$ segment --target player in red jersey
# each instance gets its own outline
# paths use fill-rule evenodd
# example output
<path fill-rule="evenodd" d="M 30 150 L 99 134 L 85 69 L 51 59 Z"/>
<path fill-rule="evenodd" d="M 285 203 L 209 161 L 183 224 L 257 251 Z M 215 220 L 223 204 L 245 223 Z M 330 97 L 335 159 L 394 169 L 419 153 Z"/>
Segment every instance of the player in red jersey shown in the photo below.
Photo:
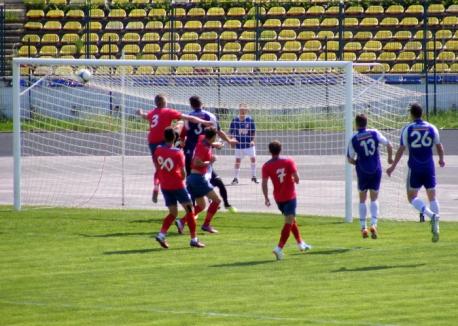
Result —
<path fill-rule="evenodd" d="M 209 181 L 211 174 L 211 165 L 216 159 L 212 152 L 212 146 L 219 146 L 215 141 L 217 132 L 215 128 L 209 127 L 204 130 L 204 135 L 200 136 L 196 147 L 194 151 L 194 155 L 191 164 L 191 172 L 186 181 L 187 183 L 187 188 L 192 197 L 196 200 L 195 213 L 196 215 L 205 209 L 206 204 L 205 197 L 208 197 L 211 202 L 209 206 L 205 220 L 201 228 L 204 231 L 211 233 L 217 233 L 218 231 L 209 224 L 219 208 L 221 201 Z"/>
<path fill-rule="evenodd" d="M 154 100 L 156 108 L 147 112 L 140 109 L 136 113 L 146 120 L 148 120 L 150 125 L 148 136 L 148 142 L 151 155 L 153 155 L 156 148 L 163 143 L 164 129 L 170 126 L 174 120 L 187 120 L 194 123 L 200 123 L 205 126 L 210 126 L 211 122 L 203 120 L 199 118 L 184 114 L 174 109 L 166 108 L 167 102 L 165 95 L 161 94 L 156 95 Z M 152 200 L 156 203 L 159 189 L 159 181 L 155 172 L 154 177 L 154 183 Z"/>
<path fill-rule="evenodd" d="M 186 216 L 191 236 L 190 246 L 201 248 L 205 246 L 199 241 L 196 235 L 196 226 L 191 199 L 185 187 L 184 181 L 186 176 L 184 155 L 182 151 L 174 146 L 175 139 L 175 132 L 171 126 L 164 129 L 164 137 L 165 143 L 157 147 L 153 155 L 153 161 L 155 165 L 159 181 L 161 185 L 161 189 L 166 205 L 169 209 L 169 213 L 163 221 L 162 228 L 155 238 L 163 248 L 169 248 L 168 244 L 166 240 L 166 235 L 170 226 L 175 220 L 178 214 L 177 201 L 182 205 L 186 212 Z"/>
<path fill-rule="evenodd" d="M 281 236 L 278 245 L 273 251 L 277 260 L 281 260 L 284 254 L 282 250 L 288 239 L 291 232 L 292 232 L 297 242 L 299 250 L 304 251 L 311 249 L 311 246 L 307 244 L 302 240 L 297 223 L 295 218 L 296 214 L 296 200 L 295 183 L 299 184 L 299 177 L 295 162 L 290 158 L 280 157 L 281 145 L 279 141 L 274 141 L 269 144 L 269 148 L 272 158 L 263 165 L 262 170 L 262 189 L 265 199 L 265 206 L 271 206 L 268 193 L 268 180 L 271 179 L 274 188 L 273 195 L 279 209 L 285 217 L 285 223 L 281 232 Z"/>

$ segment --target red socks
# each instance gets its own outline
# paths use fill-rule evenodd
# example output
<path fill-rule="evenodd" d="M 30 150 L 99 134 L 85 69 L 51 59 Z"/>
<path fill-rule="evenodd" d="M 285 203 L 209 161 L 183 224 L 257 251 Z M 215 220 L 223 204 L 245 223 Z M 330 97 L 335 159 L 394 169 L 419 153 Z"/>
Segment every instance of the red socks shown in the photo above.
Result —
<path fill-rule="evenodd" d="M 174 222 L 175 218 L 173 215 L 169 214 L 170 215 L 167 215 L 163 221 L 162 227 L 160 231 L 161 233 L 166 234 L 172 223 Z"/>
<path fill-rule="evenodd" d="M 297 243 L 301 243 L 302 241 L 302 240 L 297 223 L 295 222 L 291 224 L 291 231 L 293 234 L 295 238 Z"/>
<path fill-rule="evenodd" d="M 280 240 L 278 246 L 278 247 L 283 248 L 287 241 L 291 232 L 292 226 L 291 224 L 287 224 L 285 223 L 283 228 L 281 232 L 281 235 Z"/>
<path fill-rule="evenodd" d="M 195 219 L 195 216 L 199 214 L 199 213 L 203 211 L 203 209 L 198 205 L 197 204 L 194 208 L 194 215 L 193 215 Z M 184 217 L 180 219 L 181 224 L 184 226 L 188 221 L 186 217 L 186 214 Z"/>
<path fill-rule="evenodd" d="M 209 206 L 205 220 L 203 224 L 203 225 L 208 226 L 210 223 L 213 217 L 216 213 L 219 207 L 220 202 L 212 202 Z"/>
<path fill-rule="evenodd" d="M 195 238 L 196 236 L 196 224 L 195 217 L 193 212 L 189 212 L 191 213 L 187 213 L 183 219 L 184 219 L 187 221 L 190 232 L 191 238 Z"/>

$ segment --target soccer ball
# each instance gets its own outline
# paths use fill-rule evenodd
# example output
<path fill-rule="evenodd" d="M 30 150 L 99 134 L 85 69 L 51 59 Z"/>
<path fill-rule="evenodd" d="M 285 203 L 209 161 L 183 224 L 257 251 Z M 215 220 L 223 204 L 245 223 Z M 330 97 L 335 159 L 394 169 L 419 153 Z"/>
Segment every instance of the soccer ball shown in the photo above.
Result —
<path fill-rule="evenodd" d="M 76 72 L 77 79 L 78 78 L 81 82 L 85 83 L 89 82 L 92 78 L 92 74 L 89 70 L 85 69 L 81 69 Z"/>

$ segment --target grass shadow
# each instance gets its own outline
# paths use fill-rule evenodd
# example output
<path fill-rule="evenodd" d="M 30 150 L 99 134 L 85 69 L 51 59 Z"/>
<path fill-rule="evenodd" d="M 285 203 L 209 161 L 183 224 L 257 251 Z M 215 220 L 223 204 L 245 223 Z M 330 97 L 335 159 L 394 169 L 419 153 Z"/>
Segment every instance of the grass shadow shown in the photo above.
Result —
<path fill-rule="evenodd" d="M 253 261 L 239 262 L 224 264 L 210 265 L 209 267 L 223 268 L 226 267 L 238 267 L 253 266 L 271 263 L 275 263 L 277 261 L 270 259 L 272 260 Z"/>
<path fill-rule="evenodd" d="M 356 268 L 347 269 L 346 267 L 342 267 L 340 268 L 341 269 L 330 271 L 334 273 L 341 272 L 364 272 L 369 271 L 384 270 L 388 269 L 405 268 L 415 268 L 424 266 L 427 265 L 423 263 L 421 264 L 415 264 L 395 265 L 389 265 L 371 266 Z"/>

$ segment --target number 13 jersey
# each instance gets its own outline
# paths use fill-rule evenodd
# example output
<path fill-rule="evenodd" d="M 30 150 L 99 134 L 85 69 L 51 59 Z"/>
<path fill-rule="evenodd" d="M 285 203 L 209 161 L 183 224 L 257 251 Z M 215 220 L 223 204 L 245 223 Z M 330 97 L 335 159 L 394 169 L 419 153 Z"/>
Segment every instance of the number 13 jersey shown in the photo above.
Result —
<path fill-rule="evenodd" d="M 385 145 L 389 143 L 387 139 L 376 129 L 367 129 L 363 128 L 358 130 L 358 132 L 353 135 L 349 143 L 347 153 L 347 157 L 354 159 L 357 157 L 356 162 L 356 169 L 367 174 L 374 174 L 381 170 L 381 166 L 379 152 L 378 148 L 380 143 Z"/>

